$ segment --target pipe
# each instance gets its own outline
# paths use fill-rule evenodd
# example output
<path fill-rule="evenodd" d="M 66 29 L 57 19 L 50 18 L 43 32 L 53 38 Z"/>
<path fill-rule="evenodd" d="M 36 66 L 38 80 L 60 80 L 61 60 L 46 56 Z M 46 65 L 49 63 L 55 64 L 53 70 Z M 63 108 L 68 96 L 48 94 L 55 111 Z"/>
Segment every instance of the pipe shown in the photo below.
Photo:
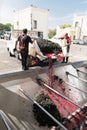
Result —
<path fill-rule="evenodd" d="M 87 92 L 82 90 L 78 88 L 73 85 L 72 85 L 65 81 L 63 81 L 63 82 L 71 87 L 76 89 L 86 94 L 87 94 Z"/>
<path fill-rule="evenodd" d="M 82 73 L 87 75 L 87 73 L 78 69 L 75 69 L 78 71 Z"/>
<path fill-rule="evenodd" d="M 7 129 L 7 130 L 11 130 L 11 129 L 8 124 L 4 116 L 0 110 L 0 115 Z"/>
<path fill-rule="evenodd" d="M 52 119 L 54 120 L 52 121 L 55 121 L 59 126 L 65 130 L 69 130 L 63 125 L 55 118 L 48 112 L 40 105 L 27 94 L 24 90 L 20 88 L 19 90 L 29 99 L 34 103 L 42 110 Z"/>
<path fill-rule="evenodd" d="M 84 82 L 87 82 L 87 80 L 85 80 L 72 74 L 68 72 L 65 73 L 68 75 L 70 75 Z"/>
<path fill-rule="evenodd" d="M 81 106 L 80 106 L 72 101 L 67 97 L 55 90 L 49 86 L 41 80 L 42 81 L 44 86 L 52 91 L 63 98 L 75 105 L 77 107 L 81 109 Z"/>

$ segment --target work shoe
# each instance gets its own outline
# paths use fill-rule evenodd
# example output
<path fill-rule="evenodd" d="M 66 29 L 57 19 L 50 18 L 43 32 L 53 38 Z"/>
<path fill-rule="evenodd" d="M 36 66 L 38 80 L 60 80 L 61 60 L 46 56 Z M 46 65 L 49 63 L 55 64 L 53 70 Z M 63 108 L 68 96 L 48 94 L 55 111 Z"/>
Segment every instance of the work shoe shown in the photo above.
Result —
<path fill-rule="evenodd" d="M 24 67 L 24 70 L 28 70 L 29 68 L 28 67 Z"/>

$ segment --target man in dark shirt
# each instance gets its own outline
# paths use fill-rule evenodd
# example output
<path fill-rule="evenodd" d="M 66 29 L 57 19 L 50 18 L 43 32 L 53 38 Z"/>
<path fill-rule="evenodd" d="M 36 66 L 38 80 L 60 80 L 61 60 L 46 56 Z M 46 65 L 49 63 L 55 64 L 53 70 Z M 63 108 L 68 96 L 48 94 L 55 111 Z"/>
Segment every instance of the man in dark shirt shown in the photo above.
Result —
<path fill-rule="evenodd" d="M 67 53 L 69 53 L 71 43 L 71 39 L 68 35 L 68 33 L 65 34 L 65 38 L 67 41 Z M 68 57 L 67 55 L 66 60 L 66 64 L 68 61 L 69 55 Z"/>
<path fill-rule="evenodd" d="M 23 34 L 19 36 L 16 42 L 16 49 L 17 47 L 18 41 L 20 45 L 22 35 L 24 38 L 23 37 L 23 42 L 25 45 L 25 49 L 22 53 L 22 51 L 20 51 L 21 56 L 22 60 L 21 58 L 22 68 L 24 70 L 28 70 L 27 61 L 29 51 L 28 47 L 29 49 L 29 42 L 32 43 L 31 37 L 28 35 L 27 34 L 28 30 L 27 32 L 27 29 L 23 29 Z"/>

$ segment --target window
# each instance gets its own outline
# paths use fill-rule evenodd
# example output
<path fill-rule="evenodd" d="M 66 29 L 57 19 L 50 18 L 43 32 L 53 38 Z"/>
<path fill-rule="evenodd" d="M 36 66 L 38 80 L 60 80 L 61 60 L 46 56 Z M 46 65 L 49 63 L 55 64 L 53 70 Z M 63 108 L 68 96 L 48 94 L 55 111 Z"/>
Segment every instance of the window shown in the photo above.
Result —
<path fill-rule="evenodd" d="M 79 23 L 77 22 L 75 22 L 75 27 L 78 27 Z"/>
<path fill-rule="evenodd" d="M 38 21 L 34 20 L 34 29 L 37 29 L 37 22 Z"/>
<path fill-rule="evenodd" d="M 38 32 L 38 36 L 39 38 L 43 38 L 43 32 Z"/>

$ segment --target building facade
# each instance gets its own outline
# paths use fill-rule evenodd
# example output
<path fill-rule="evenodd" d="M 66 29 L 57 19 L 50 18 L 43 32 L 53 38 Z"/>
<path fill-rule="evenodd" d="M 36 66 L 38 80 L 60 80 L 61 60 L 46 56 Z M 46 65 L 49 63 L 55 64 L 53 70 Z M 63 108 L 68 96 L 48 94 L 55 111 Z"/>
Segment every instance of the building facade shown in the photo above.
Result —
<path fill-rule="evenodd" d="M 87 40 L 87 27 L 86 29 L 87 25 L 87 15 L 75 15 L 74 18 L 72 27 L 73 26 L 75 30 L 75 39 L 83 39 Z"/>
<path fill-rule="evenodd" d="M 29 6 L 31 7 L 20 10 L 14 12 L 14 32 L 19 34 L 24 28 L 27 28 L 31 36 L 33 36 L 47 39 L 48 37 L 48 24 L 49 10 L 47 10 L 39 8 L 33 6 Z"/>
<path fill-rule="evenodd" d="M 58 38 L 63 37 L 67 32 L 69 37 L 70 35 L 71 39 L 74 39 L 75 35 L 75 29 L 71 26 L 72 27 L 60 28 L 60 26 L 57 26 L 56 29 L 56 33 L 55 37 Z"/>

